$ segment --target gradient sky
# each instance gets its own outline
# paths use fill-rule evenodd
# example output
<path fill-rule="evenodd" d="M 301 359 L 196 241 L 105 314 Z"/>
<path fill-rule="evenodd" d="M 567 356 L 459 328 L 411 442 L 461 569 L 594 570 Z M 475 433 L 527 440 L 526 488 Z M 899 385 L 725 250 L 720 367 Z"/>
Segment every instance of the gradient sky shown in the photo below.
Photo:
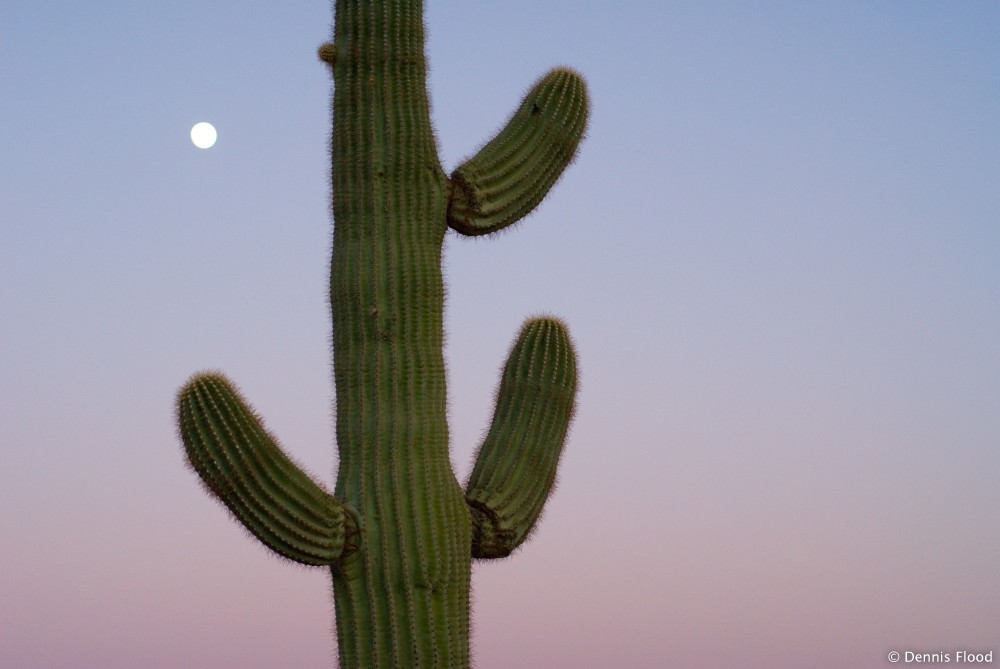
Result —
<path fill-rule="evenodd" d="M 587 76 L 594 110 L 580 157 L 536 213 L 507 235 L 471 241 L 449 236 L 446 246 L 448 360 L 453 463 L 463 479 L 490 415 L 492 394 L 506 349 L 524 316 L 550 310 L 569 321 L 582 363 L 579 414 L 540 531 L 512 560 L 474 567 L 474 654 L 477 668 L 862 669 L 888 667 L 888 651 L 1000 650 L 1000 6 L 991 2 L 620 2 L 427 0 L 432 110 L 443 162 L 449 170 L 498 129 L 533 79 L 553 65 L 570 64 Z M 333 481 L 330 332 L 324 288 L 330 231 L 327 169 L 330 79 L 314 55 L 332 23 L 329 2 L 53 2 L 6 2 L 0 11 L 0 666 L 6 669 L 193 669 L 333 666 L 332 607 L 327 572 L 285 564 L 247 537 L 186 471 L 172 416 L 175 390 L 197 369 L 222 368 L 236 381 L 292 455 L 327 483 Z M 216 124 L 220 141 L 209 151 L 193 148 L 187 131 L 202 119 Z"/>

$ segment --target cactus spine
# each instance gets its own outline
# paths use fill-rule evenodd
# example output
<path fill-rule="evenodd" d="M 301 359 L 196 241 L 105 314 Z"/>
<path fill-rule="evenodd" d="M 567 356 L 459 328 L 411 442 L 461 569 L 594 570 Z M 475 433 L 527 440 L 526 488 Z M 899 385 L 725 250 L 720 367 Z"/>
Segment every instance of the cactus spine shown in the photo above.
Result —
<path fill-rule="evenodd" d="M 341 668 L 467 668 L 471 560 L 506 557 L 528 537 L 550 492 L 573 410 L 576 387 L 576 360 L 565 324 L 553 318 L 528 319 L 513 346 L 503 372 L 494 417 L 464 492 L 449 465 L 443 350 L 441 248 L 448 226 L 464 235 L 488 234 L 509 226 L 534 209 L 573 158 L 586 124 L 587 102 L 584 81 L 572 70 L 557 67 L 538 81 L 498 135 L 448 177 L 439 163 L 429 118 L 421 0 L 335 0 L 334 41 L 319 48 L 333 75 L 332 192 L 334 231 L 330 281 L 339 472 L 333 495 L 305 475 L 284 453 L 242 396 L 220 373 L 196 373 L 180 391 L 177 406 L 179 428 L 189 462 L 207 487 L 256 538 L 280 555 L 304 564 L 329 566 L 333 579 L 339 656 Z"/>

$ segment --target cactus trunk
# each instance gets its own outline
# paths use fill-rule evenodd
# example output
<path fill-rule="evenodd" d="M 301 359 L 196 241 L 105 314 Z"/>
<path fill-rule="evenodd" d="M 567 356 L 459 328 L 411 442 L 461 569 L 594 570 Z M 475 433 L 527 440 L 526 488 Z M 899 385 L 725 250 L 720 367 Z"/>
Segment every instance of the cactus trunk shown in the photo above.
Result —
<path fill-rule="evenodd" d="M 332 197 L 334 228 L 330 281 L 339 472 L 334 493 L 329 494 L 296 467 L 227 379 L 215 373 L 196 374 L 178 395 L 178 419 L 189 462 L 207 487 L 260 541 L 282 556 L 305 564 L 329 566 L 333 580 L 340 668 L 460 669 L 469 665 L 469 608 L 471 560 L 507 556 L 528 537 L 550 492 L 572 414 L 576 384 L 576 360 L 564 325 L 553 317 L 528 320 L 512 349 L 499 389 L 496 413 L 465 492 L 449 464 L 443 336 L 442 244 L 449 226 L 460 234 L 483 235 L 511 225 L 535 207 L 572 159 L 585 127 L 587 103 L 582 80 L 572 70 L 556 69 L 538 81 L 499 135 L 448 177 L 439 163 L 429 118 L 421 0 L 336 0 L 333 42 L 319 49 L 333 74 Z"/>
<path fill-rule="evenodd" d="M 365 541 L 357 553 L 335 567 L 334 587 L 342 667 L 465 667 L 468 663 L 468 618 L 470 567 L 470 515 L 449 461 L 442 317 L 444 291 L 440 263 L 442 242 L 446 231 L 447 178 L 437 160 L 426 95 L 420 2 L 366 3 L 339 1 L 336 5 L 332 157 L 334 236 L 330 285 L 340 466 L 335 496 L 357 510 L 364 519 Z"/>

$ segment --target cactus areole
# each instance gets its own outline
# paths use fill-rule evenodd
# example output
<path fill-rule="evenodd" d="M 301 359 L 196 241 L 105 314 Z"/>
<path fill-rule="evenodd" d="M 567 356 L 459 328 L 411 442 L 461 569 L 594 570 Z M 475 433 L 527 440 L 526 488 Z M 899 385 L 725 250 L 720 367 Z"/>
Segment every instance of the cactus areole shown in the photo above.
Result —
<path fill-rule="evenodd" d="M 218 372 L 196 373 L 179 392 L 177 403 L 179 430 L 189 462 L 206 486 L 258 540 L 286 559 L 331 569 L 335 606 L 340 668 L 459 669 L 469 666 L 470 561 L 506 557 L 528 537 L 551 490 L 573 411 L 576 388 L 576 358 L 564 323 L 551 317 L 529 319 L 522 327 L 503 370 L 493 420 L 464 490 L 449 463 L 442 315 L 444 294 L 441 266 L 442 243 L 449 227 L 462 235 L 486 235 L 513 224 L 534 209 L 573 158 L 587 123 L 585 82 L 572 70 L 557 67 L 537 81 L 497 136 L 448 176 L 439 162 L 429 116 L 421 0 L 335 0 L 334 40 L 318 50 L 333 75 L 332 200 L 334 227 L 330 280 L 338 474 L 333 495 L 316 483 L 287 456 L 234 386 Z"/>

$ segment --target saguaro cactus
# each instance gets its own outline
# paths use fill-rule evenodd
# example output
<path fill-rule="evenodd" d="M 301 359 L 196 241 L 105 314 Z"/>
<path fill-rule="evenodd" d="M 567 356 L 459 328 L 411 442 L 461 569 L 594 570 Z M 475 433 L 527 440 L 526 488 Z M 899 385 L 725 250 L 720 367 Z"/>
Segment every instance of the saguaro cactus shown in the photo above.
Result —
<path fill-rule="evenodd" d="M 557 318 L 531 318 L 523 326 L 503 370 L 493 421 L 464 492 L 449 464 L 443 351 L 441 248 L 448 227 L 464 235 L 485 235 L 509 226 L 534 209 L 574 156 L 587 120 L 585 82 L 572 70 L 557 67 L 536 82 L 500 133 L 448 177 L 439 164 L 429 118 L 421 0 L 335 0 L 334 40 L 319 49 L 333 76 L 332 191 L 334 230 L 330 280 L 339 471 L 333 495 L 304 474 L 284 453 L 234 386 L 218 373 L 196 373 L 178 393 L 177 408 L 180 434 L 190 463 L 207 487 L 253 535 L 278 554 L 303 564 L 329 566 L 333 579 L 340 667 L 467 668 L 471 560 L 506 557 L 528 537 L 551 490 L 573 409 L 576 389 L 576 358 L 565 326 Z"/>

